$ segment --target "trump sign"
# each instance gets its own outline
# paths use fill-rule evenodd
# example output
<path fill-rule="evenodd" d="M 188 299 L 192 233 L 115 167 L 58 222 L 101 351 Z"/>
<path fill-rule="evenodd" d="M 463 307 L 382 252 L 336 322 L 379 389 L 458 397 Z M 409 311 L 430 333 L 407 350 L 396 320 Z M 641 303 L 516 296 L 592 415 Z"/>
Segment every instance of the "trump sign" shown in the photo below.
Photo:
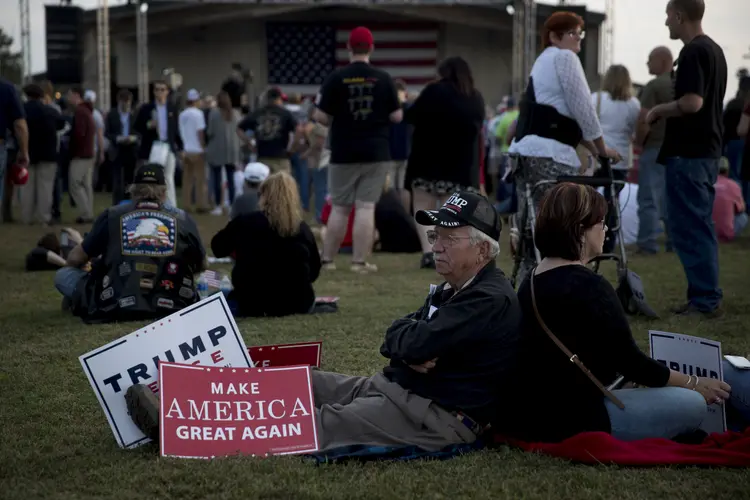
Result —
<path fill-rule="evenodd" d="M 160 421 L 161 455 L 186 458 L 211 458 L 239 454 L 255 456 L 307 453 L 317 451 L 318 443 L 310 366 L 300 366 L 269 368 L 215 368 L 166 363 L 160 363 L 161 392 Z"/>

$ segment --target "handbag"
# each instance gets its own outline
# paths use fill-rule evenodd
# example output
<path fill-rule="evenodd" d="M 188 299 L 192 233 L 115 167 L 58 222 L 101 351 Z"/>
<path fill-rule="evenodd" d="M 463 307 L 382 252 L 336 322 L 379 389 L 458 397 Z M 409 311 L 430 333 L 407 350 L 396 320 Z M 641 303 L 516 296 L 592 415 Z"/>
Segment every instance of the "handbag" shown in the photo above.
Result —
<path fill-rule="evenodd" d="M 151 148 L 149 156 L 148 162 L 158 164 L 166 167 L 167 163 L 171 150 L 169 144 L 159 141 L 154 141 Z"/>
<path fill-rule="evenodd" d="M 539 324 L 552 341 L 558 346 L 571 362 L 578 366 L 606 397 L 620 409 L 624 410 L 625 406 L 613 393 L 603 386 L 603 385 L 583 363 L 576 354 L 573 354 L 551 331 L 541 317 L 537 305 L 534 286 L 536 267 L 531 274 L 530 281 L 532 304 L 536 318 Z"/>

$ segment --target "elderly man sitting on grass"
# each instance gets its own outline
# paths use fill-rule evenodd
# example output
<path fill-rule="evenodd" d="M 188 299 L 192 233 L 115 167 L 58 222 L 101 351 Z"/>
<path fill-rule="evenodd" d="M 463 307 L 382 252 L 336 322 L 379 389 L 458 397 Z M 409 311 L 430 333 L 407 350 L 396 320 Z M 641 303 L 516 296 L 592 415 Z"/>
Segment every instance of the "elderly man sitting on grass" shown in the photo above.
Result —
<path fill-rule="evenodd" d="M 395 447 L 412 445 L 427 451 L 437 451 L 447 446 L 473 443 L 488 427 L 490 422 L 498 422 L 496 415 L 499 404 L 510 400 L 517 387 L 510 375 L 517 354 L 521 313 L 514 291 L 494 261 L 499 252 L 500 221 L 490 202 L 478 194 L 460 192 L 453 195 L 440 210 L 417 212 L 416 221 L 423 225 L 437 226 L 428 234 L 433 246 L 437 271 L 446 281 L 433 289 L 419 310 L 393 322 L 387 330 L 380 351 L 391 362 L 383 371 L 370 377 L 353 376 L 314 370 L 312 376 L 321 451 L 354 445 Z M 128 390 L 126 397 L 131 417 L 146 435 L 158 440 L 159 404 L 157 397 L 144 385 L 135 385 Z"/>

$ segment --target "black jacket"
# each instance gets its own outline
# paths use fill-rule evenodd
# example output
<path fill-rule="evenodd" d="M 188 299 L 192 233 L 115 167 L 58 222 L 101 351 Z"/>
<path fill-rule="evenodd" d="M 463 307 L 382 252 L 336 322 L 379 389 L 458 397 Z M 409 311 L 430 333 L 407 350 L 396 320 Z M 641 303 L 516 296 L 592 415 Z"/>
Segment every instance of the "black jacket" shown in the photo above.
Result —
<path fill-rule="evenodd" d="M 215 256 L 220 258 L 232 255 L 236 259 L 232 274 L 233 290 L 228 299 L 237 301 L 240 316 L 280 316 L 309 313 L 315 301 L 315 295 L 312 284 L 318 278 L 321 267 L 321 263 L 316 242 L 308 225 L 302 221 L 298 234 L 290 237 L 282 237 L 271 227 L 265 214 L 259 211 L 249 214 L 243 214 L 231 220 L 228 225 L 212 238 L 211 247 Z"/>
<path fill-rule="evenodd" d="M 28 100 L 24 105 L 29 134 L 29 145 L 30 164 L 36 164 L 42 162 L 56 162 L 58 157 L 57 153 L 58 139 L 57 132 L 64 128 L 66 121 L 59 112 L 52 107 L 39 100 Z"/>
<path fill-rule="evenodd" d="M 390 365 L 383 370 L 388 379 L 425 398 L 432 400 L 450 411 L 461 411 L 482 424 L 491 422 L 500 404 L 513 405 L 513 396 L 517 391 L 516 380 L 512 378 L 513 364 L 518 357 L 520 338 L 521 311 L 514 290 L 493 261 L 483 268 L 470 284 L 456 294 L 451 290 L 445 290 L 446 284 L 440 285 L 419 310 L 393 322 L 387 331 L 380 353 L 391 360 Z M 426 374 L 419 373 L 408 366 L 423 363 L 436 358 L 436 366 Z"/>
<path fill-rule="evenodd" d="M 154 141 L 159 140 L 159 133 L 158 128 L 149 129 L 147 126 L 148 121 L 152 119 L 152 114 L 155 109 L 155 102 L 144 103 L 137 112 L 133 129 L 140 137 L 140 145 L 138 155 L 138 159 L 148 159 Z M 175 105 L 171 102 L 167 100 L 167 131 L 168 141 L 174 153 L 182 149 L 182 143 L 178 131 L 178 120 L 179 112 Z"/>
<path fill-rule="evenodd" d="M 110 110 L 107 115 L 105 121 L 105 135 L 110 144 L 110 149 L 109 153 L 112 160 L 116 159 L 120 148 L 117 142 L 117 137 L 123 135 L 122 124 L 120 116 L 120 109 L 116 107 Z M 129 135 L 135 135 L 138 133 L 135 129 L 135 115 L 132 109 L 129 113 Z M 129 148 L 136 147 L 137 143 L 132 145 L 128 145 Z"/>

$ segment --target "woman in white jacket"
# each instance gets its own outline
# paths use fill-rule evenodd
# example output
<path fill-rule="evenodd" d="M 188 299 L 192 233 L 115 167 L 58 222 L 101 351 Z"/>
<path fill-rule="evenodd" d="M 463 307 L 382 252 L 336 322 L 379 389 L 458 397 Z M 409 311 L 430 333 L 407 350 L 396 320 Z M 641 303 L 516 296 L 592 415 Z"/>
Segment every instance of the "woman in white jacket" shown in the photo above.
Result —
<path fill-rule="evenodd" d="M 541 180 L 553 180 L 562 175 L 579 175 L 581 164 L 575 148 L 582 143 L 593 155 L 610 157 L 615 162 L 620 160 L 620 156 L 616 151 L 605 146 L 601 128 L 591 97 L 591 92 L 578 54 L 581 49 L 581 41 L 585 36 L 583 18 L 571 12 L 556 12 L 547 19 L 542 30 L 542 40 L 544 49 L 533 65 L 517 126 L 516 136 L 508 151 L 516 160 L 514 178 L 517 186 L 519 217 L 523 217 L 527 207 L 525 189 L 527 185 L 533 186 Z M 525 253 L 516 282 L 520 283 L 536 263 L 534 249 L 527 245 Z M 551 185 L 533 190 L 533 203 L 537 213 L 542 198 Z M 519 229 L 529 231 L 528 227 Z"/>

